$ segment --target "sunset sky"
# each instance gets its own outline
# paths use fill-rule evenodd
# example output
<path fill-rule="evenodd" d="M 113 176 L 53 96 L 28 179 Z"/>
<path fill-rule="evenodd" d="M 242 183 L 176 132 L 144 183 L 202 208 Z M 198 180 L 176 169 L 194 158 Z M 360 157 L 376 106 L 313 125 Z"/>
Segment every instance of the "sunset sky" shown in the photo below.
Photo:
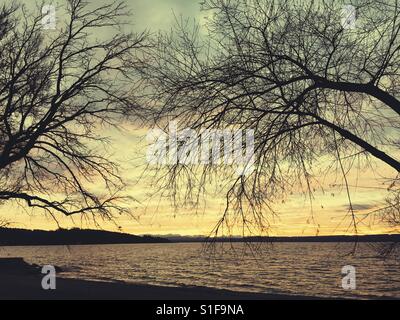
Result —
<path fill-rule="evenodd" d="M 218 196 L 208 195 L 205 209 L 197 213 L 189 209 L 174 210 L 168 199 L 161 198 L 148 199 L 148 195 L 152 192 L 150 177 L 142 175 L 145 165 L 146 148 L 145 135 L 149 129 L 126 123 L 121 125 L 120 131 L 114 130 L 107 132 L 113 141 L 110 153 L 121 165 L 122 175 L 128 183 L 127 193 L 139 201 L 132 205 L 133 215 L 138 218 L 120 217 L 115 223 L 125 232 L 137 234 L 163 234 L 204 235 L 208 234 L 221 216 L 224 207 L 223 190 Z M 348 200 L 344 187 L 330 186 L 331 182 L 342 183 L 340 179 L 336 180 L 332 177 L 323 177 L 325 192 L 316 192 L 312 209 L 308 197 L 300 193 L 291 195 L 284 203 L 277 203 L 275 207 L 279 215 L 271 219 L 270 235 L 292 236 L 297 235 L 321 235 L 354 233 L 349 227 L 351 222 L 348 215 Z M 201 23 L 204 19 L 204 14 L 200 12 L 199 1 L 179 0 L 130 0 L 126 1 L 133 11 L 133 30 L 138 31 L 146 29 L 155 32 L 171 28 L 174 22 L 174 15 L 178 17 L 181 15 L 195 19 Z M 351 187 L 353 204 L 359 219 L 365 214 L 383 205 L 389 178 L 395 175 L 394 170 L 376 160 L 376 172 L 366 171 L 354 172 L 348 177 Z M 1 216 L 11 222 L 13 227 L 19 227 L 31 229 L 56 229 L 57 225 L 51 217 L 45 216 L 43 212 L 8 203 L 1 208 Z M 377 221 L 369 218 L 360 227 L 359 232 L 365 234 L 393 232 L 400 232 Z M 93 224 L 81 221 L 80 217 L 67 218 L 59 217 L 60 227 L 94 227 Z M 117 230 L 117 226 L 112 223 L 99 221 L 102 228 L 109 230 Z M 28 7 L 32 9 L 32 1 L 24 0 Z M 103 0 L 95 3 L 107 2 Z"/>

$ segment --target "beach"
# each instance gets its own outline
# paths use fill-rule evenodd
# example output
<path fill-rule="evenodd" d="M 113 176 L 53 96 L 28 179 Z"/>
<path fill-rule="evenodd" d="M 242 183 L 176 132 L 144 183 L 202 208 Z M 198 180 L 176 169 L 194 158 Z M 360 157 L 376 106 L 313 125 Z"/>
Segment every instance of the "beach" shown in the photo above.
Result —
<path fill-rule="evenodd" d="M 272 295 L 259 293 L 241 292 L 219 289 L 214 289 L 205 287 L 193 286 L 172 287 L 129 283 L 122 281 L 93 281 L 70 278 L 66 278 L 62 276 L 62 270 L 58 267 L 52 267 L 54 271 L 54 276 L 49 282 L 49 274 L 45 269 L 35 264 L 30 264 L 20 257 L 13 258 L 0 258 L 0 299 L 7 299 L 52 300 L 66 299 L 91 300 L 89 299 L 126 300 L 196 300 L 200 299 L 207 300 L 244 300 L 277 299 L 281 300 L 294 298 L 301 299 L 306 299 L 306 297 L 293 297 L 285 295 Z M 55 276 L 55 270 L 61 273 L 61 276 Z"/>
<path fill-rule="evenodd" d="M 58 300 L 63 299 L 71 299 L 86 300 L 90 299 L 125 300 L 196 300 L 200 299 L 207 300 L 244 300 L 277 299 L 282 300 L 291 298 L 304 299 L 307 297 L 292 297 L 284 295 L 273 295 L 245 292 L 238 292 L 226 290 L 192 286 L 175 287 L 159 286 L 144 284 L 135 284 L 122 281 L 92 281 L 69 278 L 62 277 L 62 270 L 58 267 L 51 267 L 54 271 L 54 276 L 50 282 L 48 271 L 36 264 L 27 263 L 22 257 L 15 257 L 13 258 L 0 258 L 0 299 Z M 55 276 L 56 270 L 61 273 L 61 276 Z"/>
<path fill-rule="evenodd" d="M 85 299 L 137 300 L 277 300 L 300 299 L 308 299 L 308 297 L 302 296 L 276 295 L 245 292 L 237 292 L 226 290 L 221 290 L 203 287 L 167 287 L 138 284 L 132 284 L 121 282 L 112 282 L 90 281 L 62 278 L 56 278 L 56 290 L 43 290 L 41 286 L 42 275 L 30 275 L 2 274 L 0 277 L 0 299 L 59 300 L 66 299 L 87 300 Z"/>

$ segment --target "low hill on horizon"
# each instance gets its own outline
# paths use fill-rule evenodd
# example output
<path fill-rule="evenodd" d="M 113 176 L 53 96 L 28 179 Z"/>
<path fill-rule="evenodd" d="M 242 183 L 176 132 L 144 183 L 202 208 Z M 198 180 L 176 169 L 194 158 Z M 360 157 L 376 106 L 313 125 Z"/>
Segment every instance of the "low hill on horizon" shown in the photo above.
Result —
<path fill-rule="evenodd" d="M 82 229 L 77 228 L 71 229 L 60 229 L 55 231 L 35 230 L 12 228 L 0 228 L 0 246 L 8 246 L 43 245 L 69 245 L 92 244 L 119 244 L 142 243 L 168 243 L 171 241 L 165 238 L 149 236 L 139 236 L 123 233 L 98 230 Z"/>

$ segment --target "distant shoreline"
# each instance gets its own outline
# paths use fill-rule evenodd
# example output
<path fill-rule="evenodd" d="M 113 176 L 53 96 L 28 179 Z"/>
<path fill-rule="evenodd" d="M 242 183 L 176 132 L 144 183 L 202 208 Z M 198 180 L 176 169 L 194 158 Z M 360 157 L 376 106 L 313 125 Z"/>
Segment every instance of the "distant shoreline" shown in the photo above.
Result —
<path fill-rule="evenodd" d="M 0 246 L 40 246 L 63 245 L 85 245 L 108 244 L 122 244 L 145 243 L 169 243 L 170 241 L 164 238 L 149 236 L 138 236 L 124 233 L 99 230 L 79 229 L 69 229 L 71 230 L 62 229 L 54 231 L 33 230 L 6 228 L 0 228 Z"/>
<path fill-rule="evenodd" d="M 119 244 L 180 243 L 202 243 L 206 242 L 229 243 L 245 242 L 252 243 L 326 243 L 341 242 L 346 243 L 367 242 L 376 243 L 381 242 L 400 243 L 400 234 L 365 235 L 355 236 L 347 236 L 343 235 L 337 236 L 313 236 L 291 237 L 227 237 L 209 238 L 201 236 L 157 235 L 144 235 L 140 236 L 117 232 L 113 232 L 100 230 L 78 229 L 67 230 L 63 229 L 52 231 L 5 228 L 0 228 L 0 246 L 46 246 L 69 245 L 96 245 Z"/>
<path fill-rule="evenodd" d="M 174 243 L 191 242 L 202 242 L 206 241 L 213 242 L 251 242 L 260 243 L 264 242 L 277 243 L 315 243 L 352 242 L 350 243 L 357 242 L 400 242 L 400 234 L 384 234 L 380 235 L 370 235 L 348 236 L 344 235 L 332 236 L 303 236 L 281 237 L 272 236 L 270 237 L 223 237 L 211 239 L 207 239 L 206 237 L 197 237 L 175 236 L 167 237 L 167 239 Z"/>

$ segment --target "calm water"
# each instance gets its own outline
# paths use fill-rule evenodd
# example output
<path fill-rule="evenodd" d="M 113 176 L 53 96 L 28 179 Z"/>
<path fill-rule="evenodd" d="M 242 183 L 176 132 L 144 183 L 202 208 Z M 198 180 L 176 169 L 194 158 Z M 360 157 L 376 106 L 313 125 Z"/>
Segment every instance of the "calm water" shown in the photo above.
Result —
<path fill-rule="evenodd" d="M 316 243 L 283 243 L 271 245 L 263 245 L 255 251 L 247 249 L 244 244 L 235 244 L 233 251 L 229 244 L 217 245 L 214 251 L 204 249 L 203 244 L 183 243 L 181 244 L 138 244 L 116 245 L 60 246 L 24 247 L 0 247 L 0 257 L 22 257 L 30 263 L 57 265 L 66 270 L 63 276 L 83 279 L 100 280 L 120 280 L 129 282 L 168 286 L 194 285 L 233 290 L 269 293 L 279 293 L 336 297 L 352 296 L 364 298 L 382 296 L 400 298 L 400 261 L 393 259 L 383 260 L 369 244 L 361 244 L 354 257 L 347 254 L 352 250 L 352 244 Z M 357 289 L 351 292 L 343 290 L 341 286 L 341 270 L 344 265 L 353 265 L 357 270 L 356 279 Z"/>

